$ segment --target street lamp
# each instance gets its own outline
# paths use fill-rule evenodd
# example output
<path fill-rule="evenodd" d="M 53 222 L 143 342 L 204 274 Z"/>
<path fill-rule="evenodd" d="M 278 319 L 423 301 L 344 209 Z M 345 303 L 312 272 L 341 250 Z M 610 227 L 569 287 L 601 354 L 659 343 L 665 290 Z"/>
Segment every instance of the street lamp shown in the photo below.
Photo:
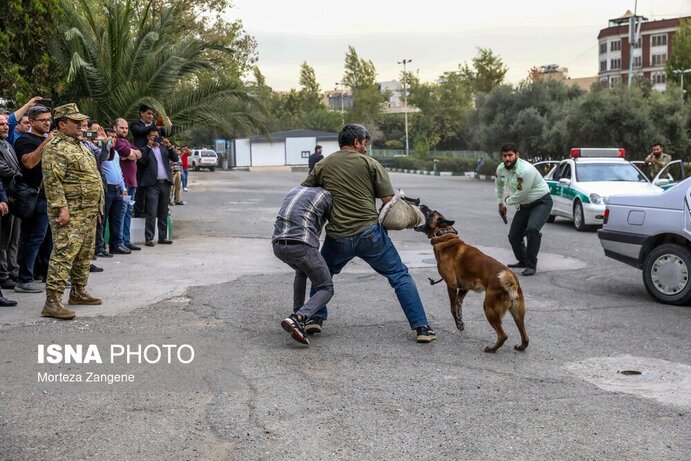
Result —
<path fill-rule="evenodd" d="M 410 155 L 409 154 L 409 141 L 408 128 L 407 105 L 407 81 L 406 64 L 412 62 L 412 60 L 403 58 L 405 59 L 396 63 L 403 65 L 404 85 L 404 109 L 405 131 L 405 136 L 406 156 Z"/>
<path fill-rule="evenodd" d="M 339 82 L 335 82 L 337 89 L 340 85 L 341 89 L 340 93 L 341 111 L 342 125 L 344 125 L 344 92 L 343 87 L 345 86 L 343 83 Z"/>
<path fill-rule="evenodd" d="M 673 70 L 673 73 L 680 74 L 681 74 L 680 84 L 681 92 L 681 99 L 683 105 L 684 99 L 684 92 L 685 94 L 684 85 L 684 74 L 690 72 L 691 72 L 691 68 L 687 68 L 689 69 L 679 69 Z"/>

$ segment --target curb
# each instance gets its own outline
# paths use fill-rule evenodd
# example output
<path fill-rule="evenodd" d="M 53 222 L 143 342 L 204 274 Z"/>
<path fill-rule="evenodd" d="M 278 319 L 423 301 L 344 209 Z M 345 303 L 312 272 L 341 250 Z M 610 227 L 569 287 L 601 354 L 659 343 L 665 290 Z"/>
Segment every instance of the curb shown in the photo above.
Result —
<path fill-rule="evenodd" d="M 391 172 L 395 172 L 409 174 L 414 174 L 434 176 L 452 176 L 457 177 L 461 179 L 472 179 L 488 181 L 494 181 L 496 177 L 493 175 L 481 175 L 474 172 L 457 172 L 445 171 L 437 172 L 426 170 L 415 170 L 395 168 L 386 168 L 387 171 Z"/>

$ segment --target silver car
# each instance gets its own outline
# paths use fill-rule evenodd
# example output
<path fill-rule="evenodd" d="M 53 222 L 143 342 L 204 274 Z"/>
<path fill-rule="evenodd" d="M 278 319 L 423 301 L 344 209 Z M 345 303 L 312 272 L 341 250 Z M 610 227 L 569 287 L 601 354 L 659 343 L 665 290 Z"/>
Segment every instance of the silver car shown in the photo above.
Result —
<path fill-rule="evenodd" d="M 658 194 L 636 195 L 613 195 L 609 197 L 605 211 L 603 228 L 597 233 L 606 256 L 616 259 L 637 268 L 642 269 L 645 288 L 654 299 L 662 303 L 679 305 L 691 303 L 691 281 L 689 277 L 691 270 L 691 177 Z"/>

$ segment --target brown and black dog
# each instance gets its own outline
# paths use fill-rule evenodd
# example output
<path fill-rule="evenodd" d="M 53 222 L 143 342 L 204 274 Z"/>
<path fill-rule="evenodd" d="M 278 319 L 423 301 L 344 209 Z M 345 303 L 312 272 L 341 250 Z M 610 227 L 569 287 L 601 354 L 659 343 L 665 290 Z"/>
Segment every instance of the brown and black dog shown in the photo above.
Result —
<path fill-rule="evenodd" d="M 459 330 L 465 329 L 462 317 L 462 305 L 465 295 L 471 290 L 479 292 L 486 291 L 483 306 L 487 319 L 496 332 L 498 341 L 492 346 L 487 346 L 484 350 L 491 353 L 496 352 L 506 340 L 507 336 L 502 327 L 501 321 L 507 310 L 512 314 L 521 336 L 521 344 L 513 346 L 517 350 L 525 350 L 530 342 L 524 326 L 525 306 L 523 294 L 516 275 L 504 265 L 461 240 L 453 225 L 455 221 L 448 220 L 440 213 L 423 205 L 418 206 L 425 217 L 425 224 L 414 229 L 423 232 L 431 239 L 439 273 L 447 285 L 452 315 Z"/>

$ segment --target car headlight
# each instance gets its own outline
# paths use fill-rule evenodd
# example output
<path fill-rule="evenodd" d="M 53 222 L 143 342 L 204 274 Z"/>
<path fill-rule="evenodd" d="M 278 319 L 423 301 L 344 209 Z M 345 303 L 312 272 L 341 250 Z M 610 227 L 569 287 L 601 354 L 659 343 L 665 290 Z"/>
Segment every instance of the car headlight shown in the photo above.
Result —
<path fill-rule="evenodd" d="M 600 204 L 604 202 L 603 198 L 599 195 L 594 193 L 589 196 L 591 203 L 596 204 Z"/>

